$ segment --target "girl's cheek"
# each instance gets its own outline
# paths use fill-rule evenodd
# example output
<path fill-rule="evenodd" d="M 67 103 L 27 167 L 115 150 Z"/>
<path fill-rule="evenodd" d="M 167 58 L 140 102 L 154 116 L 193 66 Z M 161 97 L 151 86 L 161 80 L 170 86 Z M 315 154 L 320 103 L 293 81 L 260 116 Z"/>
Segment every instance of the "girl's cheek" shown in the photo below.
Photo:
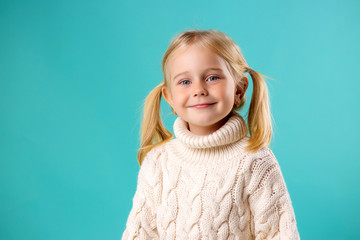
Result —
<path fill-rule="evenodd" d="M 186 89 L 184 88 L 179 88 L 177 89 L 175 94 L 182 95 L 184 95 L 186 93 Z"/>

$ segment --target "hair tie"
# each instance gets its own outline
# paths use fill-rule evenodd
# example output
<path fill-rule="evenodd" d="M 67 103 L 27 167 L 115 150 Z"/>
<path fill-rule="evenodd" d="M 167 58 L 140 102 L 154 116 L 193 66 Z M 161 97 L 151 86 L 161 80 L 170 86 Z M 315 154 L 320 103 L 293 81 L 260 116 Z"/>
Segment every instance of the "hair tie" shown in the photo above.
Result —
<path fill-rule="evenodd" d="M 247 71 L 250 75 L 251 74 L 255 72 L 253 69 L 249 68 L 248 67 Z"/>

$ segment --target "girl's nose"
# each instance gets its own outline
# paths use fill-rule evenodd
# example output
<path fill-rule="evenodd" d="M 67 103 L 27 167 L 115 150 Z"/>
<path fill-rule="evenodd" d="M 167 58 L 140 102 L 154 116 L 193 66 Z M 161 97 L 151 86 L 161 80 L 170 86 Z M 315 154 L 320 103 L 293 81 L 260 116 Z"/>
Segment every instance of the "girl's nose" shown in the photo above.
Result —
<path fill-rule="evenodd" d="M 208 92 L 204 87 L 202 83 L 200 83 L 196 85 L 194 91 L 193 95 L 196 96 L 207 96 L 208 94 Z"/>

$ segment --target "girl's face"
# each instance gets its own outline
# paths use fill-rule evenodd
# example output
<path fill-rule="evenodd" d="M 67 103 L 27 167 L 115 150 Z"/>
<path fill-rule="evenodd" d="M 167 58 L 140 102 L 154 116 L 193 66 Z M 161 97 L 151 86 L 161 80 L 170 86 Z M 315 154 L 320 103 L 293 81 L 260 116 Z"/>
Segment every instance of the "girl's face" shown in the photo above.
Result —
<path fill-rule="evenodd" d="M 169 89 L 164 87 L 162 91 L 164 98 L 172 107 L 179 117 L 188 123 L 190 131 L 198 135 L 207 135 L 219 129 L 227 120 L 227 118 L 235 103 L 239 105 L 241 93 L 239 88 L 235 86 L 235 83 L 223 59 L 207 48 L 192 45 L 175 54 L 168 62 L 169 79 Z"/>

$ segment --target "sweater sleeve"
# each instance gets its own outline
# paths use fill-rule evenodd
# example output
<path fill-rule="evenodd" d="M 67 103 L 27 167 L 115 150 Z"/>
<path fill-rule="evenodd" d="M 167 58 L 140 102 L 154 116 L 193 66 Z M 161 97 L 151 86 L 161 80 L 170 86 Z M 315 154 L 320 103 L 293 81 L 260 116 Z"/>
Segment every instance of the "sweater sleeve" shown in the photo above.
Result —
<path fill-rule="evenodd" d="M 144 159 L 139 171 L 137 181 L 137 186 L 136 191 L 132 200 L 133 205 L 127 220 L 125 229 L 122 236 L 122 240 L 135 239 L 141 240 L 154 239 L 159 239 L 156 224 L 156 216 L 155 201 L 154 190 L 156 167 L 154 159 L 151 159 L 152 155 L 152 152 L 149 152 Z"/>
<path fill-rule="evenodd" d="M 296 219 L 289 193 L 282 173 L 278 162 L 271 150 L 267 147 L 265 147 L 265 154 L 257 158 L 252 162 L 251 169 L 251 174 L 249 202 L 251 213 L 251 229 L 255 240 L 265 239 L 288 240 L 297 240 L 301 238 L 298 232 Z"/>

